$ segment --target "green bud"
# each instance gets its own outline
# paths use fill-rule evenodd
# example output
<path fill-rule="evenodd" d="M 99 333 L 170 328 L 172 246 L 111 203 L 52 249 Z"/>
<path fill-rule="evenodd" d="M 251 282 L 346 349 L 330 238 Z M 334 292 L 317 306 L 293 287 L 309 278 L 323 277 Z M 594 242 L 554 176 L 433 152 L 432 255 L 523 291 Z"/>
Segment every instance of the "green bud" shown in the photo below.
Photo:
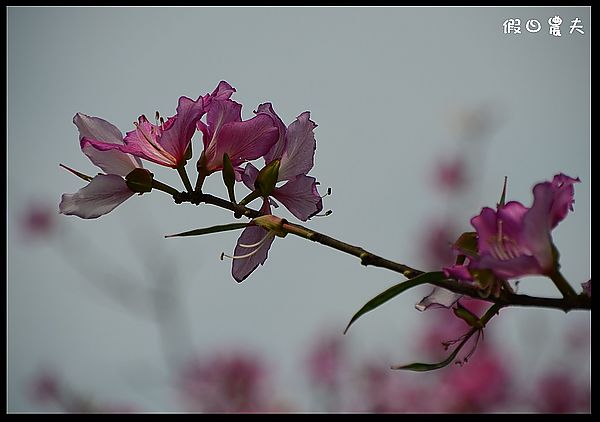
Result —
<path fill-rule="evenodd" d="M 283 226 L 285 222 L 285 220 L 281 218 L 268 214 L 253 219 L 252 222 L 257 225 L 268 230 L 269 231 L 280 237 L 286 237 L 287 233 Z"/>
<path fill-rule="evenodd" d="M 274 189 L 276 184 L 278 180 L 278 175 L 280 164 L 280 160 L 276 159 L 263 168 L 258 174 L 255 183 L 255 187 L 260 193 L 264 197 L 268 197 Z"/>
<path fill-rule="evenodd" d="M 153 174 L 146 169 L 140 168 L 136 168 L 127 175 L 125 179 L 127 185 L 133 192 L 140 193 L 150 192 L 152 190 Z"/>
<path fill-rule="evenodd" d="M 231 202 L 235 202 L 234 183 L 235 185 L 235 173 L 230 159 L 227 153 L 224 153 L 223 160 L 223 169 L 222 174 L 224 183 L 228 191 L 229 198 Z"/>
<path fill-rule="evenodd" d="M 207 165 L 207 161 L 206 156 L 204 150 L 202 152 L 196 166 L 197 166 L 198 176 L 195 187 L 195 191 L 199 192 L 202 188 L 205 179 L 208 175 Z"/>
<path fill-rule="evenodd" d="M 463 232 L 459 237 L 453 245 L 462 253 L 457 256 L 456 264 L 461 265 L 464 263 L 466 256 L 473 256 L 478 254 L 478 238 L 476 232 Z"/>

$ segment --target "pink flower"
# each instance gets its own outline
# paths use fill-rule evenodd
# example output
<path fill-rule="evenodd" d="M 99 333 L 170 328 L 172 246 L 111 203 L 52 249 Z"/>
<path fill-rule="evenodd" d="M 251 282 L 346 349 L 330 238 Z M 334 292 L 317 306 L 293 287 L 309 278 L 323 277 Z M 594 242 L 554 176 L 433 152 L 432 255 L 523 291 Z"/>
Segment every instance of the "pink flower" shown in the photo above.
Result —
<path fill-rule="evenodd" d="M 61 389 L 60 382 L 57 375 L 46 369 L 38 373 L 33 380 L 31 386 L 31 397 L 35 402 L 42 403 L 46 403 L 56 401 L 58 400 L 61 394 Z"/>
<path fill-rule="evenodd" d="M 428 266 L 434 268 L 440 268 L 440 266 L 447 265 L 455 260 L 455 255 L 451 246 L 453 239 L 456 239 L 456 232 L 453 221 L 432 221 L 428 223 L 422 241 L 422 250 Z"/>
<path fill-rule="evenodd" d="M 280 160 L 277 182 L 287 182 L 282 185 L 273 189 L 271 196 L 279 201 L 294 215 L 302 221 L 306 221 L 322 210 L 322 199 L 317 190 L 317 182 L 315 178 L 307 175 L 314 165 L 314 155 L 316 148 L 316 141 L 314 137 L 314 130 L 317 126 L 310 118 L 310 112 L 305 112 L 300 115 L 287 128 L 272 108 L 271 103 L 265 103 L 258 106 L 257 116 L 266 115 L 272 117 L 279 129 L 279 138 L 273 147 L 264 157 L 266 165 L 274 160 Z M 253 190 L 259 170 L 251 164 L 248 164 L 242 177 L 243 182 L 249 188 Z"/>
<path fill-rule="evenodd" d="M 24 238 L 28 240 L 31 240 L 51 237 L 57 229 L 58 222 L 56 218 L 56 212 L 55 205 L 48 204 L 40 201 L 29 201 L 26 207 L 21 213 L 19 217 L 19 225 Z"/>
<path fill-rule="evenodd" d="M 440 190 L 455 192 L 460 190 L 466 187 L 468 180 L 466 173 L 466 164 L 461 156 L 453 159 L 445 159 L 439 161 L 435 170 L 435 179 L 436 185 Z"/>
<path fill-rule="evenodd" d="M 316 178 L 305 175 L 313 168 L 316 143 L 314 136 L 315 123 L 311 121 L 309 112 L 304 112 L 286 128 L 282 121 L 273 110 L 270 102 L 258 106 L 257 116 L 268 116 L 277 122 L 279 137 L 277 142 L 265 156 L 265 162 L 269 163 L 275 160 L 281 161 L 277 175 L 277 182 L 287 182 L 279 187 L 275 186 L 271 195 L 282 203 L 298 218 L 304 222 L 322 210 L 322 199 L 317 190 Z M 241 282 L 247 278 L 259 265 L 263 265 L 268 256 L 268 252 L 276 234 L 260 226 L 252 225 L 244 229 L 238 240 L 234 252 L 232 268 L 232 276 L 236 281 Z M 251 164 L 247 164 L 242 179 L 246 186 L 253 190 L 259 171 Z M 271 214 L 271 200 L 263 197 L 262 213 Z"/>
<path fill-rule="evenodd" d="M 442 373 L 442 382 L 440 398 L 444 403 L 445 411 L 458 413 L 490 411 L 501 404 L 507 399 L 512 387 L 510 381 L 510 373 L 505 362 L 505 358 L 494 351 L 493 347 L 484 343 L 479 346 L 479 352 L 470 359 L 468 363 L 463 366 L 454 365 L 451 369 Z"/>
<path fill-rule="evenodd" d="M 582 412 L 589 413 L 591 410 L 591 392 L 589 387 L 578 383 L 568 373 L 561 371 L 556 371 L 546 375 L 538 381 L 535 406 L 539 412 L 548 413 L 569 413 Z"/>
<path fill-rule="evenodd" d="M 259 225 L 250 225 L 243 230 L 237 241 L 233 256 L 232 271 L 232 277 L 239 283 L 245 280 L 259 265 L 263 265 L 268 256 L 268 252 L 276 236 L 275 232 L 269 230 Z M 264 214 L 271 215 L 271 210 L 268 202 L 264 201 L 261 210 Z"/>
<path fill-rule="evenodd" d="M 250 355 L 237 352 L 233 354 L 219 354 L 205 360 L 197 359 L 190 362 L 184 368 L 179 381 L 179 387 L 183 398 L 189 410 L 195 412 L 255 412 L 268 411 L 274 403 L 270 396 L 270 384 L 267 369 L 261 361 Z"/>
<path fill-rule="evenodd" d="M 128 187 L 124 177 L 137 168 L 142 168 L 141 162 L 137 157 L 124 153 L 117 149 L 111 149 L 99 150 L 93 147 L 91 142 L 102 138 L 103 143 L 118 146 L 123 146 L 123 138 L 120 130 L 110 123 L 98 117 L 91 117 L 81 113 L 77 113 L 72 120 L 79 130 L 80 144 L 82 151 L 92 162 L 103 170 L 107 174 L 99 174 L 91 179 L 89 184 L 74 194 L 63 194 L 59 207 L 60 213 L 68 215 L 76 215 L 82 218 L 89 219 L 96 218 L 111 211 L 135 193 Z"/>
<path fill-rule="evenodd" d="M 470 269 L 489 269 L 500 279 L 511 279 L 526 275 L 547 275 L 554 271 L 556 264 L 553 252 L 551 232 L 566 216 L 569 210 L 573 210 L 574 194 L 573 184 L 580 181 L 560 173 L 550 182 L 539 183 L 533 188 L 534 199 L 532 207 L 528 209 L 519 202 L 513 201 L 501 206 L 495 211 L 490 208 L 484 208 L 479 216 L 474 217 L 471 222 L 478 235 L 478 256 L 471 262 Z"/>
<path fill-rule="evenodd" d="M 227 153 L 236 172 L 236 180 L 241 180 L 242 170 L 239 166 L 244 162 L 262 157 L 268 152 L 278 139 L 278 129 L 271 117 L 262 113 L 249 120 L 242 121 L 241 114 L 242 105 L 229 98 L 236 90 L 223 80 L 210 95 L 205 97 L 207 113 L 207 123 L 197 120 L 197 127 L 203 134 L 204 152 L 197 165 L 200 172 L 205 171 L 205 176 L 223 169 L 223 155 Z"/>
<path fill-rule="evenodd" d="M 176 115 L 168 118 L 166 122 L 162 120 L 156 124 L 150 123 L 145 115 L 141 115 L 135 124 L 136 129 L 127 133 L 122 142 L 115 142 L 111 139 L 105 139 L 104 134 L 91 134 L 97 136 L 84 136 L 81 140 L 82 148 L 90 145 L 100 151 L 107 151 L 118 150 L 153 162 L 168 167 L 176 168 L 184 164 L 186 160 L 186 154 L 192 138 L 195 132 L 196 124 L 205 112 L 204 98 L 200 97 L 195 101 L 182 95 L 179 99 Z"/>
<path fill-rule="evenodd" d="M 512 201 L 502 206 L 498 206 L 496 211 L 488 207 L 483 208 L 479 215 L 471 219 L 471 223 L 478 233 L 478 254 L 470 256 L 466 265 L 456 265 L 444 268 L 446 275 L 460 280 L 473 281 L 473 270 L 491 270 L 496 277 L 506 280 L 528 275 L 549 275 L 556 269 L 557 263 L 554 256 L 551 232 L 566 216 L 569 210 L 573 210 L 574 194 L 573 184 L 581 181 L 559 173 L 551 182 L 538 183 L 533 189 L 534 199 L 532 207 L 528 208 L 516 201 Z"/>
<path fill-rule="evenodd" d="M 323 385 L 332 389 L 338 386 L 344 353 L 342 339 L 338 333 L 322 336 L 310 351 L 307 362 L 309 375 L 316 384 Z"/>

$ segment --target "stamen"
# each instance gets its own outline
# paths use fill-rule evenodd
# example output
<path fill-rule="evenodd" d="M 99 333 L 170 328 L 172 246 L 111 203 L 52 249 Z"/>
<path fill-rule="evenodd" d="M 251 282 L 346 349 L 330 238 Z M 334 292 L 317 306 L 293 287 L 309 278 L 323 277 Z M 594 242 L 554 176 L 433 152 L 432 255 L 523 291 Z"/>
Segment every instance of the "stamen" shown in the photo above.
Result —
<path fill-rule="evenodd" d="M 331 210 L 327 210 L 326 212 L 322 214 L 317 214 L 313 216 L 315 217 L 326 217 L 332 214 L 334 212 Z"/>
<path fill-rule="evenodd" d="M 261 240 L 253 244 L 238 244 L 238 246 L 245 248 L 250 248 L 257 247 L 261 245 L 270 237 L 268 232 L 268 234 L 264 236 Z"/>
<path fill-rule="evenodd" d="M 332 189 L 333 188 L 329 187 L 328 186 L 327 193 L 321 196 L 321 198 L 326 198 L 324 197 L 328 196 L 332 194 Z"/>
<path fill-rule="evenodd" d="M 174 156 L 168 152 L 163 148 L 152 140 L 150 135 L 148 135 L 141 125 L 137 122 L 134 122 L 137 131 L 139 131 L 145 139 L 162 157 L 166 158 L 174 163 L 177 161 Z M 155 133 L 156 136 L 156 127 L 151 125 L 151 133 Z"/>
<path fill-rule="evenodd" d="M 509 259 L 509 257 L 504 250 L 502 245 L 499 240 L 495 240 L 497 241 L 493 243 L 492 247 L 492 251 L 493 251 L 496 258 L 502 261 L 505 261 Z"/>
<path fill-rule="evenodd" d="M 253 245 L 238 244 L 244 248 L 249 248 L 257 246 L 255 250 L 246 254 L 242 255 L 233 256 L 222 253 L 220 259 L 223 260 L 224 256 L 233 260 L 238 259 L 243 259 L 248 258 L 256 254 L 264 245 L 268 240 L 275 237 L 275 232 L 268 232 L 266 236 L 260 241 Z"/>

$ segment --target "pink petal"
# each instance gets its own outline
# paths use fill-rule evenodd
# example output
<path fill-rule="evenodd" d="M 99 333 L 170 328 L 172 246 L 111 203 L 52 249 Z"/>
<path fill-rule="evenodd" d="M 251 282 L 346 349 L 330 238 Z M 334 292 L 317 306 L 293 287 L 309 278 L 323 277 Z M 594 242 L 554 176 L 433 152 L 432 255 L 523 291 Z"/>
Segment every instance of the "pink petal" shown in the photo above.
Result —
<path fill-rule="evenodd" d="M 249 120 L 225 124 L 217 135 L 215 152 L 211 155 L 207 155 L 209 159 L 208 169 L 212 172 L 222 169 L 222 158 L 224 153 L 228 154 L 231 160 L 233 166 L 237 166 L 248 160 L 253 160 L 265 155 L 277 140 L 278 136 L 278 131 L 271 118 L 265 115 L 259 115 Z"/>
<path fill-rule="evenodd" d="M 531 208 L 524 217 L 522 237 L 519 242 L 526 245 L 531 255 L 535 256 L 543 273 L 547 273 L 553 269 L 553 262 L 551 236 L 551 225 L 550 212 L 553 204 L 554 196 L 554 191 L 550 182 L 536 184 L 533 191 L 534 195 L 534 201 Z"/>
<path fill-rule="evenodd" d="M 271 149 L 265 156 L 265 163 L 267 164 L 276 159 L 280 159 L 285 149 L 286 143 L 286 134 L 287 130 L 285 125 L 273 109 L 271 103 L 264 103 L 259 105 L 256 112 L 258 114 L 265 114 L 271 117 L 275 123 L 278 128 L 279 132 L 279 137 L 277 141 Z"/>
<path fill-rule="evenodd" d="M 317 190 L 317 183 L 314 177 L 304 175 L 300 175 L 279 188 L 275 188 L 272 194 L 279 201 L 293 214 L 302 221 L 306 221 L 313 216 L 323 210 L 322 199 Z"/>
<path fill-rule="evenodd" d="M 134 194 L 127 186 L 126 182 L 122 177 L 115 175 L 104 175 L 100 174 L 93 178 L 89 184 L 74 194 L 63 194 L 59 208 L 60 213 L 68 215 L 76 215 L 85 219 L 92 219 L 108 213 Z"/>
<path fill-rule="evenodd" d="M 484 207 L 479 215 L 472 218 L 471 223 L 478 233 L 478 250 L 480 254 L 484 254 L 489 253 L 491 249 L 490 246 L 492 243 L 492 238 L 497 235 L 497 221 L 496 212 L 492 209 L 488 207 Z"/>
<path fill-rule="evenodd" d="M 553 177 L 552 185 L 554 193 L 554 198 L 550 212 L 550 227 L 553 228 L 557 226 L 559 222 L 565 218 L 569 210 L 573 211 L 574 195 L 574 188 L 573 184 L 580 182 L 580 178 L 572 178 L 561 173 Z"/>
<path fill-rule="evenodd" d="M 202 98 L 200 96 L 196 101 L 184 96 L 180 96 L 178 104 L 176 118 L 172 125 L 165 124 L 165 129 L 159 137 L 158 142 L 166 151 L 176 158 L 177 163 L 181 163 L 184 159 L 186 151 L 196 130 L 196 124 L 205 112 Z"/>
<path fill-rule="evenodd" d="M 103 141 L 110 144 L 123 145 L 123 136 L 119 129 L 105 120 L 97 117 L 92 117 L 78 112 L 73 119 L 73 123 L 78 127 L 80 144 L 83 153 L 97 166 L 102 169 L 105 173 L 125 176 L 138 167 L 142 167 L 141 161 L 137 158 L 117 150 L 101 151 L 91 146 L 84 138 L 95 140 Z"/>
<path fill-rule="evenodd" d="M 464 265 L 451 265 L 453 266 L 443 268 L 444 273 L 446 277 L 453 278 L 460 281 L 473 281 L 473 278 L 469 271 L 468 267 Z"/>
<path fill-rule="evenodd" d="M 500 279 L 508 280 L 518 278 L 527 275 L 535 275 L 544 274 L 544 270 L 538 261 L 535 256 L 522 255 L 512 259 L 503 260 L 499 260 L 490 255 L 485 255 L 471 263 L 470 268 L 475 269 L 489 269 Z"/>
<path fill-rule="evenodd" d="M 203 132 L 203 142 L 206 147 L 204 148 L 212 151 L 215 147 L 215 143 L 218 138 L 221 127 L 228 123 L 237 122 L 241 122 L 241 111 L 242 105 L 232 100 L 214 100 L 213 98 L 207 107 L 207 125 L 200 121 L 197 124 L 198 129 Z M 209 150 L 205 153 L 209 155 Z"/>
<path fill-rule="evenodd" d="M 225 81 L 220 81 L 218 85 L 215 89 L 210 95 L 213 99 L 220 100 L 224 100 L 229 99 L 234 92 L 237 90 L 230 85 L 230 84 Z"/>
<path fill-rule="evenodd" d="M 296 120 L 290 124 L 287 130 L 285 151 L 281 157 L 281 164 L 279 172 L 279 180 L 290 180 L 296 176 L 303 174 L 306 175 L 314 165 L 314 156 L 316 148 L 316 141 L 314 137 L 314 130 L 317 126 L 314 122 L 310 120 L 310 112 L 305 112 L 298 116 Z"/>
<path fill-rule="evenodd" d="M 245 185 L 251 190 L 253 191 L 255 189 L 254 185 L 259 171 L 253 164 L 249 163 L 248 163 L 242 175 L 242 180 Z"/>
<path fill-rule="evenodd" d="M 258 226 L 249 226 L 244 229 L 237 242 L 234 252 L 234 256 L 242 256 L 257 250 L 257 252 L 250 257 L 233 260 L 232 269 L 232 276 L 238 282 L 244 281 L 259 265 L 263 265 L 268 256 L 268 252 L 274 240 L 274 236 L 268 239 L 260 247 L 250 248 L 246 248 L 239 245 L 242 244 L 249 245 L 258 243 L 265 238 L 269 234 L 268 230 Z M 270 213 L 269 203 L 265 201 L 260 211 Z"/>
<path fill-rule="evenodd" d="M 449 308 L 455 304 L 462 296 L 461 294 L 455 293 L 445 289 L 439 287 L 435 287 L 429 295 L 423 298 L 420 302 L 415 305 L 415 308 L 420 311 L 424 311 L 429 308 L 435 308 L 440 307 Z"/>
<path fill-rule="evenodd" d="M 522 230 L 524 216 L 525 216 L 529 209 L 517 201 L 510 201 L 497 210 L 497 219 L 502 220 L 502 234 L 514 240 L 519 238 Z"/>

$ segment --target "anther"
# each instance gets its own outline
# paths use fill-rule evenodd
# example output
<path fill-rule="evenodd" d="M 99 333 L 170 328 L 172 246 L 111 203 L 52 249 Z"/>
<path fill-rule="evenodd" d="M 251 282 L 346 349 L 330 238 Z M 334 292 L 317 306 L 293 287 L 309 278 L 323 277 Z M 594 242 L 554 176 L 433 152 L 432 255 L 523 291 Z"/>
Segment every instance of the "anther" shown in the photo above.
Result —
<path fill-rule="evenodd" d="M 334 212 L 331 210 L 327 210 L 326 212 L 322 214 L 317 214 L 313 216 L 315 217 L 326 217 L 332 214 Z"/>
<path fill-rule="evenodd" d="M 331 195 L 332 191 L 332 189 L 330 186 L 327 190 L 327 193 L 321 196 L 321 198 L 325 198 L 327 196 Z"/>

